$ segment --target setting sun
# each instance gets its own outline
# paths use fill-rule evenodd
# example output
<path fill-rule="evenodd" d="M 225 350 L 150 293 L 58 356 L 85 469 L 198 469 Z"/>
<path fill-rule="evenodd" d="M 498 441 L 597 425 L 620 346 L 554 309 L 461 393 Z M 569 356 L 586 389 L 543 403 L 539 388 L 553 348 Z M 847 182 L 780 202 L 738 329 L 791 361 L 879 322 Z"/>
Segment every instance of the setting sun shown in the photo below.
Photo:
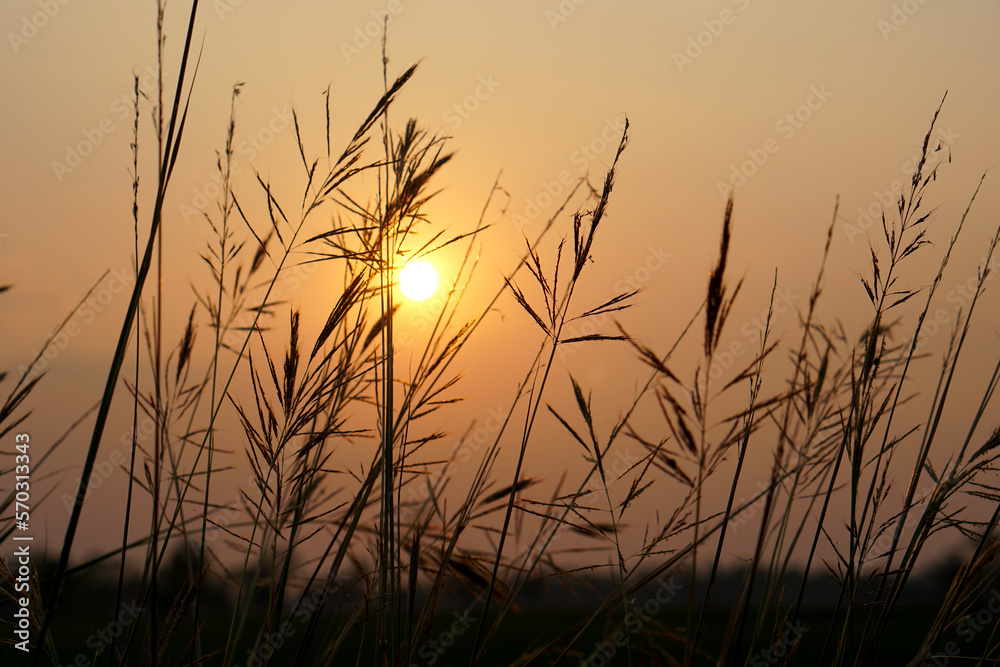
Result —
<path fill-rule="evenodd" d="M 399 273 L 399 286 L 404 295 L 413 301 L 422 301 L 433 295 L 438 287 L 439 279 L 436 271 L 432 265 L 423 261 L 410 261 Z"/>

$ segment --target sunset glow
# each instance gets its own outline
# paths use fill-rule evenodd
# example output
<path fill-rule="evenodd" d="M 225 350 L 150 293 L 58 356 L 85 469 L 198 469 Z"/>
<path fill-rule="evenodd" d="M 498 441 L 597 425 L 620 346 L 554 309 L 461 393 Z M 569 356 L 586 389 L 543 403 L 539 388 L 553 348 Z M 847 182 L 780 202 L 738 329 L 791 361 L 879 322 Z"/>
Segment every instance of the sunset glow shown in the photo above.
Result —
<path fill-rule="evenodd" d="M 411 261 L 399 272 L 399 285 L 401 290 L 406 297 L 415 301 L 423 301 L 430 297 L 436 292 L 439 282 L 438 274 L 432 264 L 422 261 Z"/>
<path fill-rule="evenodd" d="M 1000 157 L 1000 2 L 738 0 L 628 3 L 544 0 L 540 2 L 4 0 L 1 4 L 4 151 L 0 151 L 0 490 L 0 624 L 0 665 L 81 664 L 105 652 L 119 664 L 196 664 L 549 665 L 870 665 L 1000 663 L 1000 475 L 1000 409 L 988 407 L 1000 383 L 1000 182 L 992 171 Z"/>

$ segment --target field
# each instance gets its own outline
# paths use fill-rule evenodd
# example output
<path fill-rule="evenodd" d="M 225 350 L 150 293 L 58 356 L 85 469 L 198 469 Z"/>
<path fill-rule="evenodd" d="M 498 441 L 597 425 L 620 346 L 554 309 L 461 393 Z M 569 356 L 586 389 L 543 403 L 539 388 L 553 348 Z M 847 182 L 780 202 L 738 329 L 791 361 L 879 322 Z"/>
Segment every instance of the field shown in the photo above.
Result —
<path fill-rule="evenodd" d="M 0 408 L 3 569 L 3 665 L 710 665 L 903 665 L 996 664 L 1000 659 L 997 524 L 1000 518 L 996 463 L 1000 445 L 993 394 L 1000 376 L 997 351 L 978 360 L 992 371 L 986 386 L 971 389 L 957 370 L 980 310 L 1000 232 L 997 227 L 956 319 L 935 382 L 916 385 L 911 378 L 951 258 L 985 176 L 958 220 L 940 221 L 924 200 L 952 159 L 934 132 L 947 100 L 933 112 L 907 187 L 871 232 L 870 265 L 860 276 L 868 325 L 859 337 L 822 309 L 838 210 L 832 210 L 824 247 L 802 250 L 816 256 L 814 288 L 797 306 L 798 328 L 778 341 L 770 326 L 780 296 L 776 276 L 756 346 L 723 373 L 710 372 L 730 350 L 731 317 L 744 281 L 731 273 L 731 256 L 740 245 L 739 203 L 734 195 L 718 210 L 718 250 L 686 288 L 702 290 L 700 309 L 670 316 L 687 324 L 673 345 L 660 348 L 618 318 L 648 305 L 639 286 L 596 300 L 586 287 L 608 229 L 620 167 L 629 158 L 630 124 L 625 122 L 606 172 L 576 185 L 552 219 L 526 230 L 517 269 L 495 279 L 489 299 L 468 297 L 472 277 L 496 270 L 480 266 L 478 251 L 499 211 L 500 186 L 488 195 L 479 222 L 467 229 L 440 228 L 426 212 L 455 157 L 444 138 L 390 114 L 401 92 L 419 84 L 417 64 L 395 72 L 385 59 L 385 88 L 344 145 L 336 145 L 338 118 L 327 90 L 324 143 L 310 146 L 294 114 L 299 198 L 287 198 L 258 174 L 235 187 L 238 83 L 217 164 L 221 193 L 203 212 L 214 237 L 199 253 L 212 280 L 191 286 L 183 336 L 168 340 L 162 294 L 186 289 L 163 278 L 172 261 L 162 235 L 183 233 L 164 204 L 184 143 L 198 65 L 195 5 L 180 49 L 168 51 L 158 24 L 159 64 L 176 57 L 177 84 L 144 96 L 135 77 L 132 113 L 136 277 L 101 397 L 65 434 L 89 439 L 80 479 L 41 485 L 61 443 L 35 447 L 22 431 L 44 371 L 0 375 L 7 398 Z M 499 303 L 533 327 L 534 338 L 510 343 L 533 354 L 484 440 L 462 412 L 466 350 L 493 325 L 487 314 Z M 94 558 L 73 550 L 102 455 L 113 404 L 132 413 L 131 456 L 113 466 L 129 479 L 118 540 Z M 446 251 L 459 258 L 457 278 L 443 289 L 440 309 L 417 340 L 397 326 L 400 269 Z M 635 392 L 613 420 L 562 360 L 561 351 L 598 355 L 610 347 L 629 350 L 642 365 Z M 49 552 L 18 539 L 30 488 L 33 513 L 67 495 L 68 528 Z M 317 265 L 338 277 L 331 303 L 297 303 L 281 295 L 282 281 L 295 269 Z M 557 436 L 575 447 L 583 474 L 531 468 L 529 453 Z M 925 262 L 930 227 L 941 223 L 950 231 L 939 266 Z M 943 414 L 959 392 L 972 418 L 960 428 L 943 427 Z M 751 457 L 769 461 L 769 477 L 748 495 L 745 465 Z M 682 499 L 646 517 L 637 510 L 666 487 Z M 955 560 L 943 563 L 927 545 L 954 544 Z M 140 169 L 146 151 L 158 156 L 155 174 Z M 56 330 L 34 361 L 60 338 Z"/>

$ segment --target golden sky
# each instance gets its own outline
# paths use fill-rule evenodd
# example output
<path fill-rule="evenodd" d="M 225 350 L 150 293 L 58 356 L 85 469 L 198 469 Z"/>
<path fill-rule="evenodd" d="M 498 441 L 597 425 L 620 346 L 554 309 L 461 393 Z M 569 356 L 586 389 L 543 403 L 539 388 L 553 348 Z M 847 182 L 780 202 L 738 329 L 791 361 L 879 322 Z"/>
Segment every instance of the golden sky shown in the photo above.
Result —
<path fill-rule="evenodd" d="M 826 314 L 859 335 L 870 310 L 857 274 L 868 270 L 868 212 L 908 177 L 933 113 L 947 90 L 935 137 L 949 147 L 954 163 L 943 167 L 930 195 L 938 209 L 932 247 L 910 267 L 913 288 L 928 282 L 981 174 L 993 168 L 1000 153 L 1000 5 L 990 0 L 909 0 L 652 2 L 595 0 L 322 2 L 318 0 L 216 0 L 200 4 L 197 38 L 204 46 L 188 124 L 164 222 L 167 249 L 176 259 L 165 274 L 179 287 L 170 295 L 171 340 L 179 337 L 191 303 L 189 284 L 207 278 L 196 257 L 209 233 L 197 211 L 214 197 L 215 153 L 224 143 L 232 85 L 244 81 L 237 112 L 238 187 L 253 188 L 251 166 L 280 187 L 298 187 L 299 159 L 290 119 L 293 106 L 314 153 L 323 146 L 323 92 L 329 85 L 334 136 L 346 141 L 382 91 L 381 40 L 387 14 L 390 75 L 421 62 L 392 115 L 399 122 L 412 115 L 428 128 L 450 136 L 456 157 L 442 174 L 433 212 L 460 231 L 474 223 L 497 175 L 508 196 L 506 216 L 494 213 L 482 253 L 478 294 L 491 294 L 522 248 L 521 230 L 546 219 L 569 184 L 588 173 L 596 184 L 609 166 L 627 113 L 631 142 L 622 159 L 608 221 L 598 239 L 587 287 L 595 305 L 631 283 L 648 288 L 626 322 L 649 343 L 664 349 L 699 305 L 716 248 L 726 196 L 735 185 L 734 248 L 730 275 L 747 280 L 727 333 L 726 348 L 752 349 L 776 267 L 780 330 L 792 328 L 809 292 L 837 195 L 841 206 L 827 282 Z M 155 2 L 133 0 L 6 0 L 0 7 L 0 126 L 4 138 L 0 164 L 0 283 L 15 285 L 2 299 L 0 367 L 13 376 L 105 271 L 111 271 L 61 344 L 44 384 L 31 400 L 33 442 L 49 443 L 99 397 L 131 285 L 133 244 L 131 209 L 132 74 L 138 73 L 144 93 L 155 91 Z M 470 404 L 457 423 L 509 406 L 511 392 L 539 338 L 522 311 L 507 299 L 468 358 Z M 989 173 L 942 289 L 943 323 L 950 326 L 1000 217 L 1000 187 Z M 642 370 L 629 352 L 579 350 L 561 361 L 601 399 L 607 421 L 617 413 L 616 395 L 631 391 Z M 968 365 L 973 378 L 996 361 L 997 289 L 990 287 Z M 167 10 L 167 72 L 173 81 L 188 9 L 175 0 Z M 75 481 L 85 450 L 85 429 L 65 446 L 57 467 Z M 140 168 L 150 186 L 154 144 L 147 106 L 140 133 Z M 128 423 L 118 418 L 109 428 L 99 461 L 127 451 L 118 438 Z M 329 297 L 318 283 L 308 281 L 293 295 L 304 307 Z M 532 450 L 537 461 L 561 465 L 568 446 Z M 92 510 L 83 517 L 91 548 L 99 543 L 101 519 Z M 54 510 L 45 519 L 49 534 L 59 539 L 66 518 Z M 493 344 L 520 350 L 502 364 L 486 352 Z M 559 401 L 569 396 L 564 374 L 551 387 Z M 407 304 L 400 316 L 417 322 L 420 310 Z M 120 474 L 106 488 L 121 489 Z M 555 233 L 569 234 L 568 218 Z"/>

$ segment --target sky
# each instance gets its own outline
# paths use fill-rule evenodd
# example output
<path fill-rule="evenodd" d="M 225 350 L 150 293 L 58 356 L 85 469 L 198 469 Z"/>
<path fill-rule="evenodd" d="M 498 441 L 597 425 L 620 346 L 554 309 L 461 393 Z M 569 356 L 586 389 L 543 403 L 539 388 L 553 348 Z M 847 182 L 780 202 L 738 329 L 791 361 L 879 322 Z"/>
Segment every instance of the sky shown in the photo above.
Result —
<path fill-rule="evenodd" d="M 579 177 L 599 183 L 611 162 L 627 116 L 630 142 L 621 160 L 608 219 L 597 241 L 584 286 L 594 305 L 633 285 L 644 288 L 637 311 L 622 316 L 629 329 L 658 350 L 670 345 L 700 304 L 716 252 L 726 198 L 735 191 L 734 247 L 729 270 L 746 281 L 726 332 L 721 373 L 749 361 L 772 284 L 776 279 L 776 330 L 792 330 L 809 293 L 838 196 L 839 206 L 824 299 L 825 315 L 859 336 L 871 311 L 858 277 L 867 269 L 871 216 L 908 177 L 935 109 L 947 93 L 935 135 L 952 155 L 928 196 L 938 208 L 930 246 L 909 268 L 912 288 L 927 285 L 981 175 L 993 168 L 1000 153 L 1000 43 L 996 38 L 1000 6 L 990 1 L 847 0 L 835 3 L 744 0 L 657 2 L 589 0 L 490 3 L 428 0 L 332 3 L 315 0 L 216 0 L 200 6 L 195 40 L 203 50 L 178 168 L 165 208 L 168 296 L 168 339 L 180 338 L 191 302 L 190 286 L 207 283 L 197 255 L 210 235 L 198 211 L 214 199 L 215 152 L 224 144 L 232 87 L 243 82 L 237 108 L 238 189 L 252 190 L 251 166 L 283 189 L 298 187 L 299 161 L 290 111 L 295 108 L 312 153 L 323 147 L 325 90 L 329 87 L 334 137 L 346 141 L 382 91 L 381 39 L 387 15 L 389 75 L 421 63 L 392 113 L 399 123 L 411 116 L 448 139 L 457 156 L 441 175 L 443 189 L 431 206 L 438 220 L 459 232 L 474 224 L 498 177 L 501 208 L 491 208 L 473 295 L 484 300 L 517 263 L 525 234 L 539 228 Z M 131 213 L 132 76 L 152 96 L 156 70 L 155 3 L 118 0 L 7 0 L 0 8 L 0 126 L 4 142 L 0 160 L 0 283 L 14 286 L 0 297 L 0 368 L 9 372 L 4 388 L 96 282 L 98 287 L 48 361 L 49 373 L 26 405 L 34 411 L 24 426 L 41 451 L 91 406 L 102 390 L 132 280 L 133 228 Z M 509 299 L 501 301 L 466 356 L 468 402 L 452 418 L 454 432 L 510 406 L 512 391 L 540 339 L 527 316 Z M 999 219 L 1000 189 L 989 172 L 942 287 L 941 331 L 952 325 Z M 594 392 L 599 422 L 607 428 L 644 372 L 625 346 L 605 350 L 573 349 L 558 362 Z M 996 358 L 999 308 L 991 285 L 964 369 L 974 396 Z M 109 474 L 84 517 L 82 551 L 99 549 L 123 486 L 122 474 Z M 559 441 L 550 423 L 545 441 L 529 453 L 529 466 L 574 469 L 572 444 Z M 173 82 L 189 8 L 174 0 L 165 19 L 167 76 Z M 86 447 L 86 427 L 63 446 L 51 479 L 77 480 Z M 118 411 L 98 460 L 115 462 L 127 454 L 128 421 Z M 292 297 L 306 310 L 331 299 L 323 281 L 302 274 Z M 155 178 L 148 157 L 155 153 L 147 107 L 140 122 L 140 173 L 147 188 Z M 38 529 L 59 541 L 67 515 L 55 496 Z M 420 305 L 405 304 L 402 323 L 419 329 Z M 564 372 L 552 386 L 555 403 L 572 395 Z M 747 485 L 766 476 L 767 456 L 753 462 Z M 551 242 L 571 232 L 564 215 Z M 669 506 L 671 495 L 664 492 L 647 509 Z M 932 336 L 932 349 L 941 348 L 947 333 Z M 447 281 L 451 259 L 439 268 Z"/>

